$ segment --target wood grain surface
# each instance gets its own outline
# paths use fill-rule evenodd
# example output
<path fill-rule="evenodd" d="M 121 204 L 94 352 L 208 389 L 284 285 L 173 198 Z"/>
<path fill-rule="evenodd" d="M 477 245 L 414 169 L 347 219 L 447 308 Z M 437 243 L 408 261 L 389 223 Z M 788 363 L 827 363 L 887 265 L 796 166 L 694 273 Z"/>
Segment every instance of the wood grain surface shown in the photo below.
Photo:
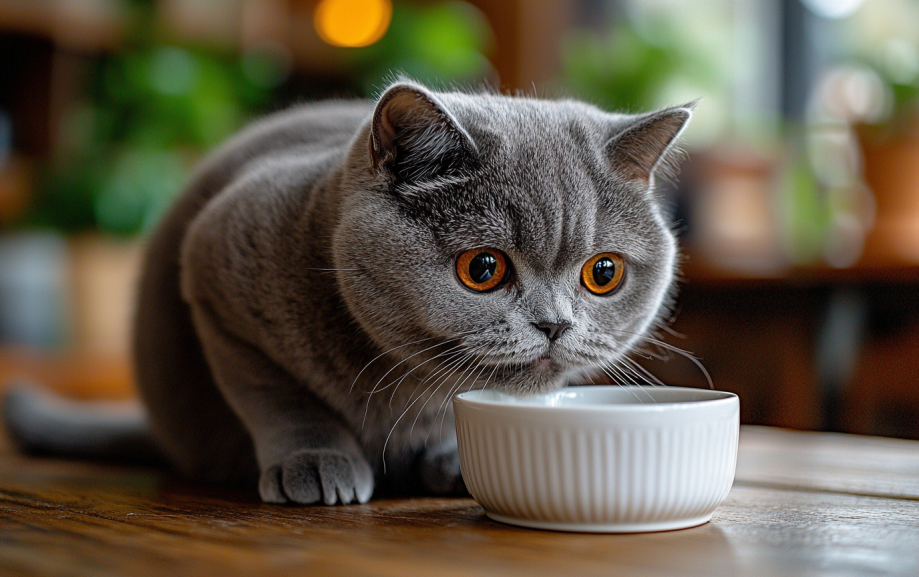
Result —
<path fill-rule="evenodd" d="M 916 494 L 919 443 L 748 427 L 742 434 L 737 483 L 710 523 L 692 529 L 661 533 L 626 535 L 569 534 L 521 529 L 491 522 L 471 499 L 418 499 L 374 501 L 367 505 L 340 507 L 292 507 L 261 504 L 254 495 L 214 491 L 175 483 L 160 472 L 18 456 L 7 450 L 0 454 L 0 575 L 219 575 L 377 575 L 393 577 L 483 575 L 707 575 L 919 575 L 919 499 Z"/>
<path fill-rule="evenodd" d="M 735 483 L 752 484 L 894 498 L 919 501 L 919 442 L 884 438 L 828 433 L 801 432 L 763 427 L 744 427 L 742 437 Z"/>

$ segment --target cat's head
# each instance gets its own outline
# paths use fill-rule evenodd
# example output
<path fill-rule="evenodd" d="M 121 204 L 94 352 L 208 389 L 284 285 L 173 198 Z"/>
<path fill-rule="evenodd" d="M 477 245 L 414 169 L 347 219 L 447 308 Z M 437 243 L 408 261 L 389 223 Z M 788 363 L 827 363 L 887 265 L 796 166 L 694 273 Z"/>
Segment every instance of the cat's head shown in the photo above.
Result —
<path fill-rule="evenodd" d="M 518 394 L 546 392 L 609 368 L 658 322 L 670 304 L 678 247 L 653 193 L 654 177 L 674 154 L 673 144 L 692 115 L 688 107 L 675 107 L 641 115 L 610 114 L 578 101 L 551 101 L 491 94 L 435 93 L 412 83 L 400 82 L 390 87 L 379 99 L 371 120 L 355 140 L 342 181 L 345 198 L 332 249 L 342 294 L 355 319 L 382 349 L 403 358 L 439 343 L 443 344 L 418 357 L 441 354 L 430 366 L 449 362 L 470 374 L 470 381 Z"/>

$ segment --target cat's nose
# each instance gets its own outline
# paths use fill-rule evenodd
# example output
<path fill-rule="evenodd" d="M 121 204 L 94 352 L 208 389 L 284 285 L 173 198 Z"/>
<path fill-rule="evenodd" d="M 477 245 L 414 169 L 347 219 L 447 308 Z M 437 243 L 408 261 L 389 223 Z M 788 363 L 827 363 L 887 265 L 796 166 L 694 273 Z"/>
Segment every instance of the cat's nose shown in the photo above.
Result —
<path fill-rule="evenodd" d="M 564 321 L 559 323 L 550 323 L 546 322 L 538 323 L 532 323 L 535 327 L 546 335 L 550 341 L 554 341 L 561 337 L 564 332 L 572 327 L 571 323 Z"/>

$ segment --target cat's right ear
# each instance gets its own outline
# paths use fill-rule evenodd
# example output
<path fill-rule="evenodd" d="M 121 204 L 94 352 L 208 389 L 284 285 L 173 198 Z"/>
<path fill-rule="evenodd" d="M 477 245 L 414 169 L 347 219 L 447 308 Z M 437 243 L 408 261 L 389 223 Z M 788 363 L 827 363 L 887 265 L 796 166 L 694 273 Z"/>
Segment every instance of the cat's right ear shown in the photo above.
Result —
<path fill-rule="evenodd" d="M 649 186 L 653 181 L 655 174 L 663 173 L 668 176 L 676 171 L 679 154 L 675 144 L 691 118 L 695 102 L 683 106 L 673 107 L 638 116 L 606 144 L 606 154 L 614 170 L 628 180 L 637 182 L 644 186 Z"/>
<path fill-rule="evenodd" d="M 399 181 L 416 182 L 440 176 L 447 176 L 459 173 L 475 155 L 476 147 L 470 136 L 434 95 L 419 85 L 407 82 L 401 82 L 392 86 L 380 97 L 373 115 L 370 139 L 370 155 L 372 170 L 377 173 L 386 172 Z"/>

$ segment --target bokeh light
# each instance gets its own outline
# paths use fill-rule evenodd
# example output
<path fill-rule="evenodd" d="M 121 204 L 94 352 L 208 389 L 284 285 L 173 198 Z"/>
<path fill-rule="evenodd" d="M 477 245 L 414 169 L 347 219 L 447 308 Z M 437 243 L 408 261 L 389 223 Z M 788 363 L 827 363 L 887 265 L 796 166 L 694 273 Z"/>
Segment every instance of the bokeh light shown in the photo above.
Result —
<path fill-rule="evenodd" d="M 388 29 L 392 16 L 392 5 L 390 0 L 322 0 L 316 7 L 314 18 L 315 28 L 322 39 L 330 45 L 345 47 L 358 47 L 369 46 L 382 38 Z"/>
<path fill-rule="evenodd" d="M 829 19 L 836 19 L 847 18 L 856 12 L 863 4 L 865 0 L 803 0 L 803 2 L 812 12 L 821 17 Z"/>

